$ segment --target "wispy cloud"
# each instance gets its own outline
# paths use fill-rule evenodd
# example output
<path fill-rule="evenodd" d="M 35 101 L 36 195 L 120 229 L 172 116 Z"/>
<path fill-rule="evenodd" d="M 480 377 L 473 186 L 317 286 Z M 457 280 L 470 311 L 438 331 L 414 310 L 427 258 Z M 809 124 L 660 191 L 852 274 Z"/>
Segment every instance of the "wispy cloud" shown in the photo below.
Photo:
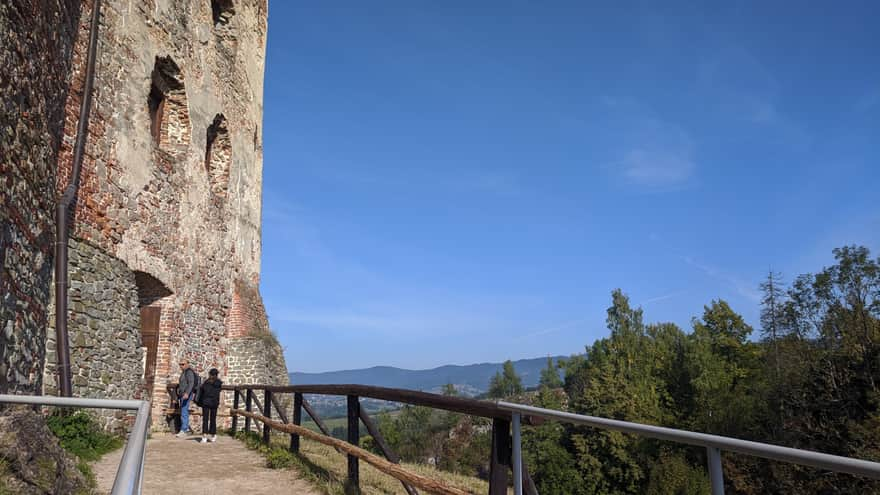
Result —
<path fill-rule="evenodd" d="M 637 305 L 641 306 L 663 301 L 666 300 L 671 299 L 684 293 L 684 291 L 678 291 L 670 293 L 654 297 L 642 301 Z"/>
<path fill-rule="evenodd" d="M 662 120 L 641 115 L 626 118 L 620 131 L 621 147 L 617 160 L 611 166 L 624 180 L 633 185 L 647 188 L 662 189 L 684 186 L 695 176 L 697 164 L 694 158 L 694 143 L 690 134 L 678 125 Z"/>
<path fill-rule="evenodd" d="M 359 260 L 356 253 L 342 244 L 332 242 L 334 237 L 327 232 L 329 221 L 287 199 L 268 193 L 263 211 L 265 228 L 276 241 L 284 241 L 284 254 L 271 250 L 275 255 L 272 272 L 264 271 L 264 283 L 271 279 L 273 290 L 263 292 L 272 327 L 279 331 L 329 331 L 343 333 L 373 334 L 389 337 L 449 336 L 477 332 L 483 333 L 502 332 L 522 327 L 516 316 L 521 308 L 532 303 L 526 296 L 486 294 L 468 294 L 390 273 L 380 272 Z M 281 276 L 294 278 L 282 293 L 277 289 Z M 305 282 L 321 287 L 305 287 Z"/>
<path fill-rule="evenodd" d="M 784 88 L 772 70 L 757 56 L 735 40 L 721 40 L 716 50 L 709 52 L 697 68 L 695 98 L 700 98 L 712 118 L 722 118 L 724 123 L 738 123 L 745 126 L 757 128 L 763 133 L 769 132 L 783 143 L 801 149 L 810 142 L 810 136 L 803 124 L 787 115 L 780 105 L 780 99 L 784 97 Z"/>
<path fill-rule="evenodd" d="M 616 178 L 633 187 L 663 190 L 677 188 L 688 184 L 695 176 L 698 168 L 695 156 L 695 142 L 690 132 L 677 123 L 657 114 L 651 107 L 625 95 L 602 95 L 596 101 L 603 113 L 602 125 L 587 131 L 598 138 L 597 146 L 606 157 L 603 168 Z"/>
<path fill-rule="evenodd" d="M 664 187 L 680 185 L 688 181 L 692 176 L 697 166 L 688 153 L 682 150 L 660 149 L 649 150 L 645 149 L 634 149 L 625 153 L 620 163 L 623 175 L 633 183 L 651 187 Z"/>
<path fill-rule="evenodd" d="M 745 281 L 733 275 L 731 275 L 716 267 L 696 260 L 690 256 L 680 256 L 681 260 L 688 265 L 693 267 L 710 277 L 722 282 L 736 291 L 741 296 L 753 302 L 759 302 L 761 299 L 761 293 L 755 288 L 754 284 Z"/>
<path fill-rule="evenodd" d="M 648 239 L 653 243 L 657 244 L 665 251 L 676 258 L 707 276 L 734 290 L 737 294 L 744 298 L 754 302 L 759 302 L 761 298 L 761 294 L 756 288 L 756 284 L 747 281 L 720 268 L 696 259 L 695 256 L 688 254 L 683 254 L 683 251 L 671 245 L 659 234 L 655 232 L 648 233 Z M 684 293 L 686 291 L 678 291 L 655 298 L 661 300 L 667 299 Z M 650 302 L 650 299 L 644 302 Z"/>
<path fill-rule="evenodd" d="M 380 305 L 372 305 L 368 303 L 358 306 L 333 308 L 304 306 L 296 307 L 269 307 L 272 324 L 281 323 L 291 324 L 300 331 L 329 331 L 341 333 L 371 334 L 386 337 L 396 337 L 417 338 L 425 336 L 453 336 L 476 332 L 485 333 L 503 331 L 512 324 L 502 315 L 492 312 L 483 313 L 455 306 L 454 302 L 442 301 L 430 307 L 405 299 L 396 299 Z"/>

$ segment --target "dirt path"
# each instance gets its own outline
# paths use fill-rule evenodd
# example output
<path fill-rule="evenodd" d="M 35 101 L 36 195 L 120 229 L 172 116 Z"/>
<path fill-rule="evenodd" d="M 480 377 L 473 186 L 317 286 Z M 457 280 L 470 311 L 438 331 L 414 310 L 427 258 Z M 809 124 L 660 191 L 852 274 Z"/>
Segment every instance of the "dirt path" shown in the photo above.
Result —
<path fill-rule="evenodd" d="M 299 478 L 294 470 L 273 470 L 265 467 L 265 460 L 260 454 L 248 450 L 242 443 L 227 436 L 219 436 L 216 443 L 201 444 L 196 441 L 197 437 L 178 439 L 167 433 L 155 433 L 147 443 L 143 491 L 145 495 L 186 493 L 192 495 L 272 494 L 283 493 L 310 495 L 320 493 L 306 481 Z M 97 478 L 99 490 L 103 493 L 110 493 L 123 448 L 107 455 L 93 466 Z M 182 470 L 188 472 L 186 476 L 179 475 Z"/>

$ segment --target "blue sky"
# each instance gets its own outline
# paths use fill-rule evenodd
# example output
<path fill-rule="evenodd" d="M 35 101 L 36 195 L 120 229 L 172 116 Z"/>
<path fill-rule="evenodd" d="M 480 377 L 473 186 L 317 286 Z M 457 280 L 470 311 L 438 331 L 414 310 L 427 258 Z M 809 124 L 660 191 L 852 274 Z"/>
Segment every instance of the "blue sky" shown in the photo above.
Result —
<path fill-rule="evenodd" d="M 759 312 L 757 286 L 770 266 L 788 279 L 832 263 L 831 248 L 860 243 L 880 255 L 880 38 L 874 21 L 880 17 L 878 2 L 842 2 L 822 8 L 782 2 L 720 2 L 712 6 L 647 2 L 442 2 L 391 1 L 273 2 L 270 7 L 265 95 L 262 293 L 291 370 L 320 371 L 382 365 L 416 368 L 575 353 L 607 333 L 604 322 L 611 290 L 620 287 L 645 310 L 647 321 L 673 321 L 690 331 L 690 321 L 711 299 L 724 298 L 754 326 Z"/>

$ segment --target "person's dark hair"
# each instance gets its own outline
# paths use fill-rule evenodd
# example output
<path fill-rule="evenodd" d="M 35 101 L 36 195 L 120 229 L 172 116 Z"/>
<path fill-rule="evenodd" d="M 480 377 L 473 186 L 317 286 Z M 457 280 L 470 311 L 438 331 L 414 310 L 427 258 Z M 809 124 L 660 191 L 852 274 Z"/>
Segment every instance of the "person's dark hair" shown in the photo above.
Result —
<path fill-rule="evenodd" d="M 216 368 L 212 368 L 209 372 L 209 379 L 212 380 L 217 380 L 218 378 L 219 372 Z"/>

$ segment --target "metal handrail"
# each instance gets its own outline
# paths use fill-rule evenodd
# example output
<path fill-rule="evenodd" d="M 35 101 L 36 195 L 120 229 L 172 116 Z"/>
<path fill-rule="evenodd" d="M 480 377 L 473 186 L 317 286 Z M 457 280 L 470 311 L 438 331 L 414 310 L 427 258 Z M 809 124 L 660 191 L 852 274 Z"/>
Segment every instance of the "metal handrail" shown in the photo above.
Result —
<path fill-rule="evenodd" d="M 723 474 L 720 458 L 720 451 L 729 451 L 769 459 L 872 478 L 880 480 L 880 463 L 840 456 L 721 436 L 663 427 L 577 414 L 501 401 L 496 401 L 497 407 L 512 412 L 515 434 L 519 429 L 519 418 L 522 414 L 576 424 L 585 425 L 601 429 L 619 431 L 646 437 L 705 447 L 708 452 L 710 481 L 713 495 L 723 494 Z M 518 435 L 514 435 L 514 458 L 521 458 L 521 442 Z M 516 495 L 522 495 L 521 486 L 517 492 L 515 486 Z"/>
<path fill-rule="evenodd" d="M 105 409 L 136 410 L 137 414 L 134 425 L 130 433 L 117 471 L 112 490 L 110 495 L 133 495 L 140 494 L 142 490 L 146 440 L 150 422 L 150 402 L 137 400 L 123 400 L 57 397 L 49 396 L 29 396 L 0 394 L 0 403 L 55 406 L 60 407 Z"/>

